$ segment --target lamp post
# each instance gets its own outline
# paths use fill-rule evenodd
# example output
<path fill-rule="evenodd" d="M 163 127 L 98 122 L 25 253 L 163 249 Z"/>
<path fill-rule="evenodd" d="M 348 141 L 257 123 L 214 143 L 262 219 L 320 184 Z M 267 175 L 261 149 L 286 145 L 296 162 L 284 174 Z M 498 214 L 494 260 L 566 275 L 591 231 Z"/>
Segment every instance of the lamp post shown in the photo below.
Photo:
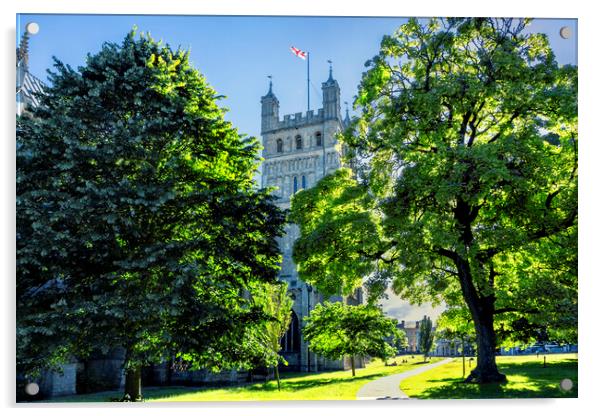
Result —
<path fill-rule="evenodd" d="M 465 378 L 465 344 L 464 335 L 461 336 L 462 348 L 462 354 L 463 372 L 463 378 Z"/>
<path fill-rule="evenodd" d="M 310 284 L 306 284 L 307 288 L 307 316 L 309 316 L 311 309 L 311 297 L 312 287 Z M 308 343 L 307 350 L 307 372 L 311 372 L 311 367 L 310 352 L 309 345 Z"/>

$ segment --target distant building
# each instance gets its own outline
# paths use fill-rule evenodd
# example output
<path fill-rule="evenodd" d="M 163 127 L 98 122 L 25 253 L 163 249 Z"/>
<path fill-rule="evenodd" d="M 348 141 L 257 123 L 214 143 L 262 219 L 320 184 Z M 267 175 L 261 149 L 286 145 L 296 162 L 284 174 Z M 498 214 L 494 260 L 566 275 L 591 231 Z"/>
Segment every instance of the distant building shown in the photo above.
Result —
<path fill-rule="evenodd" d="M 401 330 L 405 333 L 408 342 L 408 346 L 402 349 L 401 353 L 420 353 L 420 347 L 419 349 L 420 341 L 420 321 L 415 321 L 415 326 L 408 326 L 403 319 L 398 325 L 397 323 L 397 328 Z"/>
<path fill-rule="evenodd" d="M 408 325 L 404 319 L 397 324 L 397 328 L 403 331 L 407 338 L 408 346 L 400 350 L 400 353 L 411 354 L 422 354 L 420 347 L 420 321 L 415 321 L 413 326 Z M 434 345 L 430 355 L 437 356 L 461 356 L 461 340 L 452 340 L 442 339 L 435 336 Z M 433 327 L 433 331 L 436 331 L 436 327 Z"/>
<path fill-rule="evenodd" d="M 462 354 L 462 344 L 461 340 L 455 339 L 451 340 L 445 339 L 435 339 L 435 347 L 432 354 L 434 356 L 444 356 L 448 357 L 461 356 Z M 467 352 L 469 346 L 466 344 Z"/>

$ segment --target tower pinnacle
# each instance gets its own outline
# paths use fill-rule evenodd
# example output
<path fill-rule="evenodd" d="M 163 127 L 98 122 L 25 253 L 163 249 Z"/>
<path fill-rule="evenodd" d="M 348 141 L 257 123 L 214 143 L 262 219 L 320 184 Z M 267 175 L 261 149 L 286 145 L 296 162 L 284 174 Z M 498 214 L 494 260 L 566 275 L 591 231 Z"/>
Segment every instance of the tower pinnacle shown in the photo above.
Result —
<path fill-rule="evenodd" d="M 274 127 L 278 123 L 279 104 L 278 100 L 273 92 L 272 75 L 268 75 L 269 83 L 269 89 L 267 94 L 261 98 L 262 112 L 262 132 L 268 131 Z"/>
<path fill-rule="evenodd" d="M 269 80 L 269 88 L 268 92 L 264 97 L 264 98 L 275 97 L 275 96 L 272 90 L 273 85 L 272 82 L 272 75 L 268 75 L 267 77 Z"/>
<path fill-rule="evenodd" d="M 28 32 L 25 32 L 22 37 L 17 50 L 17 66 L 20 66 L 27 70 L 28 67 L 28 62 L 29 34 Z"/>

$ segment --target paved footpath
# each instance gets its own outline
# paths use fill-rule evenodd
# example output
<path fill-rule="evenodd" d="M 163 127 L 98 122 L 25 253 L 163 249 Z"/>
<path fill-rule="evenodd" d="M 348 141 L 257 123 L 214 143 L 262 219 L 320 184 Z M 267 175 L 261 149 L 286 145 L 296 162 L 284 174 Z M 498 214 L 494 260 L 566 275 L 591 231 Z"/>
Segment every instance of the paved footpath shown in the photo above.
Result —
<path fill-rule="evenodd" d="M 415 369 L 392 375 L 383 377 L 370 382 L 361 387 L 356 396 L 357 400 L 389 400 L 410 399 L 399 387 L 401 381 L 405 379 L 427 371 L 431 369 L 450 362 L 452 358 L 447 358 L 432 364 L 421 366 Z"/>

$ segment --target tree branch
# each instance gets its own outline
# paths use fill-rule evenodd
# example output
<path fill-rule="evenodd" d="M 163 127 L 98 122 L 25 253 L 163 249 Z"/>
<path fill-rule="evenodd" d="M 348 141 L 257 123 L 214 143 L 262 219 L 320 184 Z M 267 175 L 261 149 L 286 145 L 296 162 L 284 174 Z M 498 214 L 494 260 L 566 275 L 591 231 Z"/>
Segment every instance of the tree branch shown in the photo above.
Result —
<path fill-rule="evenodd" d="M 573 225 L 577 216 L 577 207 L 571 211 L 571 212 L 564 220 L 558 223 L 554 227 L 548 228 L 543 228 L 537 231 L 532 233 L 527 237 L 525 242 L 531 242 L 541 238 L 548 237 Z"/>
<path fill-rule="evenodd" d="M 382 257 L 384 254 L 396 245 L 396 242 L 392 241 L 387 245 L 389 246 L 384 249 L 379 250 L 373 253 L 369 253 L 362 249 L 357 249 L 357 253 L 369 259 L 382 261 L 387 264 L 393 264 L 398 258 L 394 256 L 388 259 Z"/>
<path fill-rule="evenodd" d="M 438 247 L 434 247 L 436 248 L 433 248 L 433 251 L 438 254 L 448 258 L 455 262 L 459 257 L 457 253 L 453 251 L 446 249 Z"/>
<path fill-rule="evenodd" d="M 497 134 L 492 137 L 487 143 L 492 143 L 496 141 L 501 135 L 504 131 L 506 126 L 510 124 L 515 119 L 521 114 L 517 108 L 513 113 L 510 118 L 500 129 Z"/>
<path fill-rule="evenodd" d="M 481 122 L 476 122 L 478 113 L 482 110 L 485 104 L 485 101 L 483 100 L 477 109 L 472 112 L 472 116 L 468 123 L 471 129 L 471 134 L 468 142 L 467 147 L 471 147 L 477 135 L 478 130 L 478 126 Z"/>
<path fill-rule="evenodd" d="M 489 248 L 482 250 L 478 251 L 476 255 L 477 260 L 482 263 L 483 263 L 490 259 L 501 251 L 499 247 L 489 247 Z"/>
<path fill-rule="evenodd" d="M 545 203 L 545 206 L 548 210 L 551 206 L 551 203 L 554 197 L 560 193 L 562 189 L 561 187 L 553 192 L 547 195 Z"/>
<path fill-rule="evenodd" d="M 472 114 L 470 111 L 468 113 L 464 114 L 461 125 L 458 137 L 458 143 L 459 145 L 464 144 L 464 138 L 466 133 L 469 120 Z"/>
<path fill-rule="evenodd" d="M 533 314 L 540 313 L 540 311 L 536 309 L 521 309 L 514 307 L 505 307 L 507 308 L 502 308 L 494 310 L 493 314 L 499 314 L 511 312 L 518 312 L 528 314 Z"/>

